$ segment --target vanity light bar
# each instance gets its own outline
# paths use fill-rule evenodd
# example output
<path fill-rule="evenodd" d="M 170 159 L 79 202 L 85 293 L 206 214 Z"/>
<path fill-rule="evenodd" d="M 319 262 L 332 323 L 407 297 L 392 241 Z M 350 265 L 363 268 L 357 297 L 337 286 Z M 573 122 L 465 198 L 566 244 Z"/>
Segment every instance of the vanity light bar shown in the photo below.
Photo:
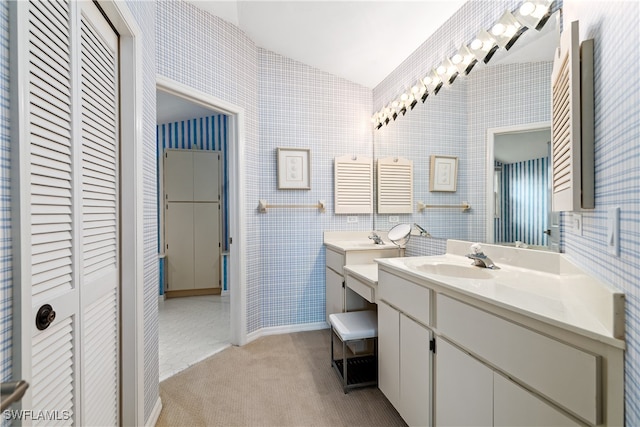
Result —
<path fill-rule="evenodd" d="M 474 39 L 467 45 L 462 45 L 456 54 L 443 60 L 437 67 L 429 71 L 426 76 L 421 79 L 386 107 L 373 114 L 371 121 L 377 130 L 389 123 L 391 119 L 396 120 L 399 114 L 405 115 L 408 109 L 413 109 L 419 98 L 423 104 L 429 95 L 436 95 L 445 83 L 450 86 L 459 74 L 468 75 L 477 62 L 482 61 L 486 64 L 500 47 L 509 50 L 523 32 L 529 29 L 541 30 L 551 15 L 551 6 L 554 0 L 528 0 L 523 3 L 513 12 L 505 11 L 498 21 L 491 27 L 490 31 L 480 30 Z"/>

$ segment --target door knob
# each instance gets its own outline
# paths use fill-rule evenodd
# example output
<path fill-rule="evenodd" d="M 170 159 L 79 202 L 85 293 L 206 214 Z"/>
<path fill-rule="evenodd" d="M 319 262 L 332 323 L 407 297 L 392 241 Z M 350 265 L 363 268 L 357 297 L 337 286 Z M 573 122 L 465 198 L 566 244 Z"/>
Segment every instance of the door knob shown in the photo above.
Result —
<path fill-rule="evenodd" d="M 56 316 L 56 312 L 53 309 L 51 305 L 47 304 L 41 306 L 38 311 L 36 315 L 36 325 L 39 330 L 44 330 L 49 327 L 49 326 L 54 320 Z"/>
<path fill-rule="evenodd" d="M 551 231 L 552 230 L 548 229 L 544 231 L 543 234 L 550 235 L 551 235 Z"/>

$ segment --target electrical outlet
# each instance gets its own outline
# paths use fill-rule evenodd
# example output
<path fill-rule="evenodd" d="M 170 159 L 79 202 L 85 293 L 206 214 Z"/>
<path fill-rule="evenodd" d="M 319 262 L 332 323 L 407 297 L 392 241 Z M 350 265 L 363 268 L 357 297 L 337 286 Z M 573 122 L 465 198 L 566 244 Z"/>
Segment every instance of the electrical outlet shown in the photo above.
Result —
<path fill-rule="evenodd" d="M 399 221 L 399 216 L 389 216 L 389 220 L 388 218 L 389 223 L 398 223 Z"/>
<path fill-rule="evenodd" d="M 356 216 L 348 216 L 347 219 L 347 223 L 358 223 L 358 217 Z"/>
<path fill-rule="evenodd" d="M 578 213 L 573 213 L 572 220 L 571 218 L 572 224 L 572 228 L 573 234 L 577 235 L 582 236 L 583 222 L 582 214 Z"/>

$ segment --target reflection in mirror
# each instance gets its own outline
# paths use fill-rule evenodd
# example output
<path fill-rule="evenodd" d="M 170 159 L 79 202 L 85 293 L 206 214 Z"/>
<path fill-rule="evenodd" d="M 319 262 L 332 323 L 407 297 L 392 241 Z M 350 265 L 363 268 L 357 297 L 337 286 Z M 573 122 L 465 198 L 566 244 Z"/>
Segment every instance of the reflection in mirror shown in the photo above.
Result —
<path fill-rule="evenodd" d="M 488 64 L 478 64 L 469 75 L 457 78 L 453 84 L 444 86 L 437 95 L 429 96 L 424 103 L 418 102 L 415 108 L 374 132 L 374 158 L 403 157 L 414 161 L 414 205 L 412 214 L 388 215 L 376 213 L 374 217 L 374 229 L 389 230 L 397 221 L 420 224 L 433 238 L 491 242 L 495 240 L 493 225 L 494 208 L 487 199 L 488 188 L 493 188 L 494 165 L 487 166 L 487 130 L 550 121 L 550 80 L 553 56 L 559 39 L 559 13 L 555 12 L 541 32 L 526 31 L 509 51 L 500 49 Z M 455 192 L 435 192 L 429 190 L 430 160 L 431 155 L 452 156 L 459 158 L 457 188 Z M 417 209 L 418 201 L 430 205 L 456 206 L 467 202 L 472 206 L 469 210 L 450 208 Z M 524 242 L 533 245 L 548 244 L 544 236 L 541 243 L 534 238 Z M 490 180 L 486 182 L 488 169 L 492 170 Z"/>
<path fill-rule="evenodd" d="M 557 238 L 557 228 L 551 233 L 549 178 L 549 144 L 551 137 L 549 122 L 513 127 L 488 129 L 487 152 L 488 156 L 487 167 L 487 202 L 488 220 L 487 241 L 526 248 L 545 249 Z"/>

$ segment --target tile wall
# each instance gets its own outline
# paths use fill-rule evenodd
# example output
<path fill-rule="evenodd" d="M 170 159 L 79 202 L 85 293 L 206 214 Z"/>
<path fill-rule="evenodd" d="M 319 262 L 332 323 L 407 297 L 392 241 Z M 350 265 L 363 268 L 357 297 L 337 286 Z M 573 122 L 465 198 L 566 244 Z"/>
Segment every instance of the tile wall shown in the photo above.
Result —
<path fill-rule="evenodd" d="M 345 155 L 372 156 L 372 138 L 370 121 L 371 101 L 371 90 L 264 49 L 258 49 L 260 171 L 254 182 L 260 189 L 260 199 L 265 199 L 270 204 L 316 204 L 320 200 L 326 200 L 326 213 L 321 213 L 316 209 L 272 209 L 258 217 L 262 266 L 261 293 L 262 318 L 260 328 L 325 321 L 325 302 L 324 252 L 322 234 L 323 230 L 371 230 L 371 215 L 360 215 L 358 224 L 346 224 L 346 215 L 334 215 L 333 184 L 333 158 Z M 276 147 L 309 148 L 311 153 L 311 190 L 277 190 Z M 248 201 L 254 207 L 257 203 L 257 199 Z"/>
<path fill-rule="evenodd" d="M 143 272 L 144 278 L 143 292 L 144 346 L 144 419 L 149 420 L 159 395 L 159 369 L 158 354 L 159 350 L 158 333 L 158 292 L 159 270 L 157 254 L 157 188 L 156 165 L 156 98 L 155 69 L 156 53 L 154 48 L 155 42 L 156 21 L 155 12 L 156 2 L 127 0 L 127 4 L 141 31 L 142 58 L 143 114 L 142 128 L 143 138 L 143 216 L 144 262 Z"/>
<path fill-rule="evenodd" d="M 565 0 L 563 10 L 565 22 L 579 20 L 581 40 L 594 38 L 595 142 L 595 210 L 583 212 L 583 233 L 579 237 L 563 226 L 564 251 L 581 267 L 626 293 L 626 339 L 625 376 L 626 426 L 640 426 L 640 197 L 640 78 L 640 58 L 638 17 L 640 17 L 640 4 L 635 1 L 589 1 Z M 607 210 L 614 207 L 620 207 L 620 257 L 608 254 L 606 242 Z"/>
<path fill-rule="evenodd" d="M 10 194 L 11 188 L 10 169 L 11 154 L 10 145 L 10 131 L 9 56 L 9 20 L 8 1 L 2 0 L 0 4 L 0 351 L 0 381 L 10 380 L 12 376 L 12 311 L 13 307 L 12 282 L 12 252 L 11 227 L 11 199 Z M 8 424 L 3 421 L 2 425 Z"/>

